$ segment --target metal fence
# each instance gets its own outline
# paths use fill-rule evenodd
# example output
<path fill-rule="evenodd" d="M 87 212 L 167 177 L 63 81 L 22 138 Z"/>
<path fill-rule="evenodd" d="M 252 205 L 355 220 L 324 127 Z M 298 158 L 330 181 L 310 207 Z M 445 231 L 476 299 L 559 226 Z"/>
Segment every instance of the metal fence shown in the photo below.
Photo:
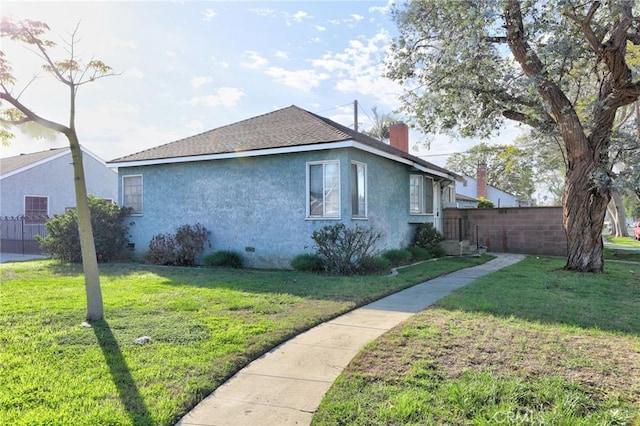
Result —
<path fill-rule="evenodd" d="M 23 216 L 15 217 L 0 217 L 0 251 L 6 253 L 37 254 L 42 254 L 39 244 L 36 240 L 36 234 L 46 238 L 47 234 L 46 222 L 49 218 L 45 216 L 29 217 Z"/>

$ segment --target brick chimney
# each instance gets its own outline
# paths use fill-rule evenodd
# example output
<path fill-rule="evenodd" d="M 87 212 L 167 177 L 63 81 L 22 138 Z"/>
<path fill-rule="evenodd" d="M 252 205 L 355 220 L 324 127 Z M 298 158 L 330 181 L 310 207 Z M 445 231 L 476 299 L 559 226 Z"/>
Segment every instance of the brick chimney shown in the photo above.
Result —
<path fill-rule="evenodd" d="M 477 198 L 483 197 L 486 198 L 488 194 L 487 189 L 487 168 L 486 164 L 478 164 L 477 169 L 477 174 L 476 178 L 477 184 Z"/>
<path fill-rule="evenodd" d="M 398 122 L 393 124 L 389 128 L 389 133 L 390 145 L 400 150 L 409 153 L 409 133 L 408 126 L 404 123 Z"/>

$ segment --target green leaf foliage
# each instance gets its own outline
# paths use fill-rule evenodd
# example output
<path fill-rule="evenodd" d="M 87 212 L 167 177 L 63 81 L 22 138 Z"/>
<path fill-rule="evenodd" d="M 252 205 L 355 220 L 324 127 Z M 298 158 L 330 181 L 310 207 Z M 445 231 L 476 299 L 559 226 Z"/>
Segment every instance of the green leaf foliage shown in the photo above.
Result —
<path fill-rule="evenodd" d="M 88 201 L 91 214 L 91 221 L 97 258 L 99 262 L 111 262 L 126 258 L 126 246 L 128 242 L 127 234 L 128 228 L 123 222 L 128 213 L 128 209 L 103 199 L 89 196 Z M 47 221 L 47 234 L 45 238 L 37 237 L 43 252 L 55 259 L 70 262 L 78 263 L 82 261 L 77 213 L 74 208 Z"/>

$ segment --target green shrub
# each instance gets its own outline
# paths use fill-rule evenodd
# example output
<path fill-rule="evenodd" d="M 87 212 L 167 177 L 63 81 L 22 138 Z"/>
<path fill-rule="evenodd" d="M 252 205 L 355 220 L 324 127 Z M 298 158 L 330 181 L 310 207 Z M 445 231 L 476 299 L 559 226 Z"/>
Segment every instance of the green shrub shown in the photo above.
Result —
<path fill-rule="evenodd" d="M 430 252 L 432 255 L 432 257 L 438 258 L 443 257 L 447 255 L 446 249 L 443 247 L 439 245 L 430 250 Z"/>
<path fill-rule="evenodd" d="M 418 261 L 427 260 L 433 258 L 434 256 L 430 251 L 422 247 L 416 246 L 410 246 L 410 247 L 406 249 L 413 255 L 413 260 Z"/>
<path fill-rule="evenodd" d="M 186 266 L 193 266 L 197 257 L 202 253 L 209 234 L 205 227 L 200 224 L 192 225 L 187 224 L 178 227 L 175 234 L 158 234 L 153 236 L 149 244 L 149 249 L 145 256 L 146 263 L 161 265 Z"/>
<path fill-rule="evenodd" d="M 320 272 L 324 271 L 324 266 L 322 260 L 320 256 L 316 254 L 302 254 L 297 256 L 292 260 L 291 264 L 292 268 L 299 271 L 312 272 Z"/>
<path fill-rule="evenodd" d="M 382 256 L 390 261 L 391 265 L 396 266 L 405 265 L 410 263 L 413 259 L 413 254 L 409 250 L 403 249 L 391 249 L 384 252 Z"/>
<path fill-rule="evenodd" d="M 242 257 L 239 253 L 231 251 L 218 251 L 207 255 L 203 258 L 203 262 L 205 266 L 212 267 L 225 267 L 239 269 L 243 267 L 243 261 Z"/>
<path fill-rule="evenodd" d="M 88 198 L 96 255 L 99 262 L 109 262 L 126 259 L 126 246 L 128 242 L 127 235 L 128 228 L 122 224 L 129 211 L 128 209 L 103 199 L 90 196 Z M 74 208 L 47 221 L 47 237 L 36 236 L 43 252 L 55 259 L 67 262 L 78 263 L 82 261 L 82 257 L 78 226 L 77 212 Z"/>
<path fill-rule="evenodd" d="M 360 262 L 359 274 L 381 274 L 389 272 L 391 267 L 391 263 L 389 259 L 381 256 L 372 256 L 363 258 Z"/>
<path fill-rule="evenodd" d="M 413 245 L 424 248 L 431 252 L 435 248 L 440 246 L 440 244 L 444 239 L 443 235 L 430 223 L 424 223 L 417 228 L 413 241 Z"/>
<path fill-rule="evenodd" d="M 348 275 L 359 274 L 363 268 L 362 262 L 368 261 L 368 258 L 373 256 L 376 242 L 381 238 L 380 233 L 375 231 L 371 228 L 367 228 L 357 225 L 353 228 L 348 228 L 342 223 L 324 226 L 321 230 L 313 232 L 312 237 L 316 244 L 315 249 L 322 260 L 325 267 L 329 273 L 341 275 Z"/>
<path fill-rule="evenodd" d="M 480 208 L 494 208 L 495 206 L 493 202 L 485 197 L 482 197 L 482 196 L 478 198 L 478 203 L 477 207 Z"/>

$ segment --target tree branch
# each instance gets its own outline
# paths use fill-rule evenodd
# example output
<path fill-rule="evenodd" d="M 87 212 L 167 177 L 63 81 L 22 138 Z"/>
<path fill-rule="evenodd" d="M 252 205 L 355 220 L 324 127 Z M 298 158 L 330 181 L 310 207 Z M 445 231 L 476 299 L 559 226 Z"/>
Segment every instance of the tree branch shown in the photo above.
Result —
<path fill-rule="evenodd" d="M 68 136 L 70 129 L 67 127 L 55 122 L 46 119 L 36 114 L 8 93 L 4 92 L 0 92 L 0 99 L 6 101 L 12 105 L 16 108 L 26 116 L 25 122 L 32 121 L 45 127 L 63 134 Z"/>

